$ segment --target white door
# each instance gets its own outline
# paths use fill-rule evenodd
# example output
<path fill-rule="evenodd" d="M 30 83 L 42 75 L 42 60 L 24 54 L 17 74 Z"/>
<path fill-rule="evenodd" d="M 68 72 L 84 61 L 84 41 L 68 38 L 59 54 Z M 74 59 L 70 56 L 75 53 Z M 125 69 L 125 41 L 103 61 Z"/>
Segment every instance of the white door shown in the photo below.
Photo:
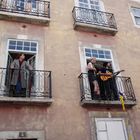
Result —
<path fill-rule="evenodd" d="M 97 135 L 97 140 L 128 140 L 125 126 L 124 121 L 121 119 L 96 119 L 96 123 Z"/>

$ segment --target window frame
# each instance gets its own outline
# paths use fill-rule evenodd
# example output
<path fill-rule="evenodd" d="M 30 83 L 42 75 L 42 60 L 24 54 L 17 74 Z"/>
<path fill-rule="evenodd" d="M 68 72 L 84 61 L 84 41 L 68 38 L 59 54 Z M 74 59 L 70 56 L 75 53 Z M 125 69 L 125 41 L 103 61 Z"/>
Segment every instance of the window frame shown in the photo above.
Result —
<path fill-rule="evenodd" d="M 87 57 L 86 54 L 85 49 L 89 49 L 93 50 L 91 49 L 95 50 L 108 51 L 110 52 L 111 59 L 100 58 L 96 58 L 97 61 L 110 62 L 112 63 L 112 67 L 113 71 L 115 71 L 115 67 L 114 60 L 113 56 L 112 51 L 111 49 L 102 48 L 90 47 L 84 47 L 84 51 L 85 61 L 87 61 L 87 59 L 93 58 L 91 57 Z M 86 62 L 86 65 L 85 66 L 88 64 Z"/>
<path fill-rule="evenodd" d="M 105 7 L 104 7 L 104 4 L 102 0 L 98 0 L 99 1 L 99 8 L 101 9 L 99 11 L 102 11 L 105 12 Z M 74 0 L 75 1 L 75 6 L 80 7 L 80 5 L 79 5 L 79 0 Z M 90 0 L 87 0 L 89 2 L 87 3 L 88 4 L 88 9 L 93 9 L 91 7 L 92 4 L 90 4 Z M 96 9 L 95 9 L 96 10 Z M 98 10 L 97 11 L 98 11 Z"/>
<path fill-rule="evenodd" d="M 135 9 L 139 9 L 140 11 L 140 7 L 135 7 L 131 6 L 130 8 L 130 12 L 132 19 L 133 22 L 135 27 L 140 28 L 140 25 L 137 24 L 136 21 L 135 17 L 137 17 L 139 16 L 135 16 L 133 12 L 134 7 Z M 139 17 L 140 18 L 140 15 Z"/>

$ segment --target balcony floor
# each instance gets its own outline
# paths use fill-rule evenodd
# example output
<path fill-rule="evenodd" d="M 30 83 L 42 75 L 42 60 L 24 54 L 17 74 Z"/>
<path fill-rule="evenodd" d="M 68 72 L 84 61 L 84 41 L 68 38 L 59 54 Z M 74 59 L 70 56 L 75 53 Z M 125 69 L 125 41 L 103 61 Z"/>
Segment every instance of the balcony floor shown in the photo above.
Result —
<path fill-rule="evenodd" d="M 35 97 L 29 97 L 31 98 L 27 97 L 0 97 L 0 103 L 3 103 L 10 104 L 8 103 L 12 104 L 10 103 L 14 104 L 29 105 L 49 105 L 47 106 L 51 105 L 51 104 L 53 101 L 53 99 L 45 97 L 46 98 L 40 97 L 41 98 L 37 97 L 39 98 Z"/>
<path fill-rule="evenodd" d="M 82 105 L 80 106 L 96 106 L 96 105 L 104 107 L 115 106 L 113 107 L 117 106 L 115 107 L 120 107 L 121 106 L 121 102 L 117 100 L 118 101 L 109 101 L 105 100 L 107 101 L 103 100 L 89 100 L 83 99 L 80 104 Z M 132 106 L 136 105 L 136 101 L 127 100 L 124 102 L 126 107 L 132 107 Z"/>
<path fill-rule="evenodd" d="M 107 27 L 96 25 L 84 23 L 76 22 L 74 24 L 74 29 L 76 30 L 89 32 L 93 32 L 101 34 L 106 34 L 115 36 L 114 35 L 119 31 L 116 29 Z"/>
<path fill-rule="evenodd" d="M 30 14 L 15 13 L 3 11 L 0 11 L 0 20 L 14 21 L 19 22 L 27 23 L 32 24 L 42 25 L 46 26 L 44 25 L 49 25 L 50 19 L 50 18 L 38 16 Z"/>

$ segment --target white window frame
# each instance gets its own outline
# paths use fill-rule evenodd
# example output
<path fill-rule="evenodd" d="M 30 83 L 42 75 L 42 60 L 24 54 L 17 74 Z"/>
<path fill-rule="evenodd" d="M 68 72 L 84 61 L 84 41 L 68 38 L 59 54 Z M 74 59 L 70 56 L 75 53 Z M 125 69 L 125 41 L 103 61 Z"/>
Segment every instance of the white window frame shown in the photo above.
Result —
<path fill-rule="evenodd" d="M 97 48 L 95 47 L 96 45 L 94 44 L 92 47 L 83 47 L 84 50 L 84 65 L 85 65 L 85 70 L 83 69 L 84 66 L 82 66 L 82 72 L 87 72 L 86 68 L 87 68 L 87 59 L 90 59 L 91 57 L 88 57 L 86 56 L 85 49 L 104 50 L 104 51 L 109 51 L 111 56 L 111 59 L 105 59 L 105 58 L 96 58 L 97 61 L 105 61 L 105 62 L 112 62 L 112 67 L 114 71 L 116 70 L 115 64 L 114 64 L 114 58 L 113 58 L 112 50 L 111 49 L 106 49 L 106 48 Z M 81 62 L 82 65 L 83 65 L 83 63 Z M 95 45 L 95 46 L 94 45 Z"/>
<path fill-rule="evenodd" d="M 125 137 L 125 140 L 128 140 L 128 136 L 125 123 L 124 118 L 95 118 L 95 122 L 97 135 L 97 140 L 98 140 L 98 135 L 97 126 L 97 122 L 100 121 L 121 121 L 123 126 L 124 133 Z"/>
<path fill-rule="evenodd" d="M 101 11 L 105 12 L 105 9 L 104 4 L 102 0 L 99 0 L 99 2 L 100 6 L 99 4 Z M 74 0 L 75 4 L 75 6 L 79 7 L 79 0 Z M 91 9 L 91 6 L 89 0 L 87 0 L 88 2 L 89 9 Z"/>
<path fill-rule="evenodd" d="M 140 25 L 137 25 L 135 20 L 135 16 L 133 15 L 132 8 L 135 8 L 140 9 L 140 7 L 132 7 L 132 5 L 129 9 L 131 17 L 132 17 L 132 21 L 133 21 L 135 27 L 140 28 Z"/>
<path fill-rule="evenodd" d="M 38 42 L 33 40 L 28 40 L 24 39 L 26 40 L 22 39 L 11 39 L 9 38 L 7 42 L 7 46 L 6 57 L 6 62 L 4 67 L 6 68 L 7 65 L 8 55 L 9 52 L 14 52 L 21 53 L 32 54 L 36 55 L 36 57 L 35 61 L 36 61 L 35 65 L 35 69 L 39 69 L 37 68 L 38 64 L 38 59 L 39 61 L 38 56 Z M 9 49 L 9 43 L 11 40 L 16 41 L 28 41 L 33 42 L 37 44 L 36 49 L 36 51 L 32 51 L 20 50 L 13 50 Z"/>

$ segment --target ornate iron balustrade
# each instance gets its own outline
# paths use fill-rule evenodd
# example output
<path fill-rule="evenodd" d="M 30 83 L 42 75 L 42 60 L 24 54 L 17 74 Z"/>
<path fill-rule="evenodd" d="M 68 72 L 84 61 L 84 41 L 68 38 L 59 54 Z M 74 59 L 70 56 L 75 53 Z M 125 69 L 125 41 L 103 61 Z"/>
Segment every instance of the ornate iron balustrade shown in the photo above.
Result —
<path fill-rule="evenodd" d="M 23 90 L 22 90 L 19 92 L 16 91 L 16 87 L 11 85 L 11 82 L 13 74 L 13 70 L 11 69 L 4 68 L 0 68 L 0 96 L 17 97 L 35 97 L 35 98 L 39 97 L 43 97 L 52 98 L 51 89 L 51 71 L 38 70 L 34 70 L 30 71 L 21 69 L 20 72 L 21 70 L 24 74 L 24 78 L 27 80 L 25 80 L 26 84 L 26 88 Z M 14 71 L 19 71 L 19 69 L 14 69 Z"/>
<path fill-rule="evenodd" d="M 44 17 L 50 18 L 50 2 L 41 0 L 0 0 L 0 11 L 10 12 L 13 13 L 17 13 L 22 14 L 35 16 Z"/>
<path fill-rule="evenodd" d="M 72 12 L 75 24 L 77 22 L 82 23 L 89 24 L 93 25 L 106 27 L 114 29 L 117 29 L 116 21 L 115 20 L 114 15 L 111 13 L 104 12 L 91 9 L 84 8 L 78 7 L 74 7 Z"/>
<path fill-rule="evenodd" d="M 102 80 L 98 77 L 97 77 L 100 89 L 100 95 L 97 96 L 93 93 L 93 88 L 88 79 L 88 74 L 86 73 L 81 73 L 79 77 L 80 86 L 81 96 L 81 101 L 85 99 L 86 100 L 91 100 L 91 98 L 94 100 L 97 100 L 116 101 L 118 100 L 119 102 L 119 96 L 121 95 L 123 96 L 125 101 L 136 101 L 136 100 L 133 88 L 130 77 L 118 76 L 113 77 L 115 78 L 110 78 L 110 80 L 109 82 L 105 81 L 100 81 Z M 91 93 L 93 96 L 93 94 L 95 95 L 94 97 L 91 97 Z M 114 94 L 118 96 L 115 98 Z"/>

